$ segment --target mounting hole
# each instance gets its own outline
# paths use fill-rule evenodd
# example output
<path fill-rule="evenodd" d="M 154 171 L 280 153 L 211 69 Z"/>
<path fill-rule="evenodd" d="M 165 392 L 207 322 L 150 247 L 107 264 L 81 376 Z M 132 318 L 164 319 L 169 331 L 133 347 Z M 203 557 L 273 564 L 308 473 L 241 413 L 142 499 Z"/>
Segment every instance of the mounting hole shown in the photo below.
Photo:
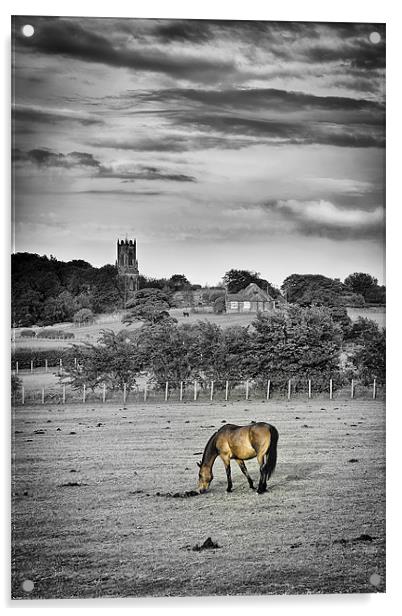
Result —
<path fill-rule="evenodd" d="M 22 34 L 26 37 L 32 37 L 34 34 L 35 30 L 33 26 L 29 24 L 27 24 L 22 27 Z"/>
<path fill-rule="evenodd" d="M 381 576 L 379 575 L 380 574 L 374 573 L 370 576 L 369 581 L 373 586 L 379 586 L 379 585 L 381 582 Z"/>
<path fill-rule="evenodd" d="M 22 583 L 22 588 L 26 593 L 32 592 L 32 591 L 34 587 L 34 582 L 31 580 L 24 580 Z"/>
<path fill-rule="evenodd" d="M 375 31 L 370 33 L 369 38 L 370 42 L 374 44 L 378 44 L 381 40 L 381 36 L 379 32 L 378 32 Z"/>

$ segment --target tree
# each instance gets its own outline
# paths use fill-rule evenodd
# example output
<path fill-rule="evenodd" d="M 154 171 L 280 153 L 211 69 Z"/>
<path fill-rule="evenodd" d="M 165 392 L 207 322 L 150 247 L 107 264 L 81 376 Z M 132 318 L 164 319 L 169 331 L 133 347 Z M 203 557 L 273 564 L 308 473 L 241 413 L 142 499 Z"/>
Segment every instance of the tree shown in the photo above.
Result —
<path fill-rule="evenodd" d="M 12 398 L 14 398 L 19 394 L 22 389 L 22 381 L 16 374 L 12 374 L 11 377 L 11 394 Z"/>
<path fill-rule="evenodd" d="M 114 311 L 123 307 L 124 297 L 124 279 L 118 275 L 117 269 L 111 265 L 105 265 L 97 270 L 94 284 L 92 288 L 92 305 L 95 313 L 108 312 Z"/>
<path fill-rule="evenodd" d="M 94 319 L 94 316 L 92 311 L 86 308 L 81 309 L 75 313 L 73 318 L 75 323 L 81 324 L 86 323 L 92 323 Z"/>
<path fill-rule="evenodd" d="M 367 319 L 361 319 L 359 325 L 360 333 L 359 337 L 354 339 L 357 343 L 355 351 L 352 357 L 352 361 L 357 370 L 358 376 L 364 385 L 370 385 L 375 377 L 378 383 L 384 384 L 386 376 L 386 334 L 385 329 L 381 329 L 375 322 Z"/>
<path fill-rule="evenodd" d="M 256 320 L 252 323 L 254 330 L 250 335 L 251 343 L 248 359 L 248 373 L 251 378 L 271 378 L 273 382 L 283 385 L 290 379 L 300 379 L 306 382 L 310 378 L 314 380 L 315 386 L 325 387 L 331 378 L 339 377 L 339 352 L 342 335 L 340 328 L 333 322 L 329 309 L 316 307 L 306 308 L 292 306 L 288 311 L 270 314 L 259 314 Z"/>
<path fill-rule="evenodd" d="M 330 311 L 333 321 L 338 324 L 341 328 L 343 333 L 343 338 L 349 338 L 352 327 L 352 321 L 348 315 L 346 308 L 342 306 L 330 307 Z"/>
<path fill-rule="evenodd" d="M 350 288 L 353 293 L 360 294 L 366 299 L 367 293 L 372 290 L 378 286 L 378 280 L 374 277 L 369 274 L 360 272 L 356 272 L 345 278 L 344 283 L 346 286 Z"/>
<path fill-rule="evenodd" d="M 191 285 L 185 275 L 181 274 L 173 274 L 167 282 L 168 286 L 172 292 L 182 291 L 191 288 Z"/>
<path fill-rule="evenodd" d="M 274 299 L 280 295 L 280 291 L 277 289 L 266 280 L 261 278 L 259 273 L 247 270 L 243 270 L 231 269 L 224 274 L 223 281 L 229 293 L 237 293 L 248 286 L 249 284 L 254 283 L 258 285 L 262 290 L 267 291 Z"/>
<path fill-rule="evenodd" d="M 220 314 L 226 311 L 225 295 L 220 295 L 214 300 L 213 305 L 213 309 L 215 313 Z"/>
<path fill-rule="evenodd" d="M 66 375 L 62 377 L 62 381 L 71 383 L 74 388 L 81 388 L 84 384 L 93 390 L 104 384 L 109 389 L 123 390 L 125 384 L 129 390 L 135 383 L 136 377 L 142 368 L 140 353 L 136 345 L 110 330 L 103 330 L 96 345 L 89 344 L 73 345 L 64 362 L 64 368 Z"/>
<path fill-rule="evenodd" d="M 123 317 L 122 321 L 126 324 L 130 324 L 136 321 L 143 321 L 147 323 L 157 323 L 166 320 L 171 320 L 169 313 L 170 304 L 168 295 L 159 289 L 148 288 L 137 291 L 134 296 L 127 304 L 128 311 Z"/>
<path fill-rule="evenodd" d="M 339 279 L 332 279 L 319 274 L 292 274 L 285 279 L 282 284 L 282 290 L 286 298 L 289 303 L 296 303 L 302 306 L 309 306 L 313 305 L 324 306 L 338 306 L 347 304 L 346 295 L 351 293 L 350 289 L 346 288 Z"/>

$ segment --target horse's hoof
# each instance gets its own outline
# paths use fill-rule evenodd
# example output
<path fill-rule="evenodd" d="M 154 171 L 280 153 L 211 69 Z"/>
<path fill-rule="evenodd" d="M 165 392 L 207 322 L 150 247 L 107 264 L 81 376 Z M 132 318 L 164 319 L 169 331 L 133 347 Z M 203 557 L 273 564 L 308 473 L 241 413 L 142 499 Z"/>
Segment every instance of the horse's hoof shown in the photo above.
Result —
<path fill-rule="evenodd" d="M 268 490 L 264 489 L 258 489 L 257 492 L 258 494 L 262 494 L 266 492 Z"/>
<path fill-rule="evenodd" d="M 234 490 L 228 488 L 226 491 L 229 493 L 230 493 Z"/>

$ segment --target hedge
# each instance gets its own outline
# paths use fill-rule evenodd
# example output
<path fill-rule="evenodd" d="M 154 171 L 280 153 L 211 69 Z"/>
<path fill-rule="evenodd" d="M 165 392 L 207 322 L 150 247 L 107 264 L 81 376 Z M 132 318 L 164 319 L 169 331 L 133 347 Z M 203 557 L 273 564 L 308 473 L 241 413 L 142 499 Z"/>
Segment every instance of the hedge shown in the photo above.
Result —
<path fill-rule="evenodd" d="M 48 368 L 59 366 L 60 359 L 66 361 L 71 355 L 71 349 L 59 348 L 61 349 L 40 349 L 36 350 L 24 349 L 17 350 L 12 354 L 11 363 L 12 369 L 16 369 L 16 362 L 18 362 L 19 369 L 30 369 L 32 360 L 34 363 L 34 367 L 45 367 L 45 360 L 48 360 Z"/>
<path fill-rule="evenodd" d="M 51 328 L 39 330 L 37 334 L 37 338 L 58 339 L 72 339 L 75 337 L 73 332 L 67 332 L 63 330 L 59 330 Z"/>

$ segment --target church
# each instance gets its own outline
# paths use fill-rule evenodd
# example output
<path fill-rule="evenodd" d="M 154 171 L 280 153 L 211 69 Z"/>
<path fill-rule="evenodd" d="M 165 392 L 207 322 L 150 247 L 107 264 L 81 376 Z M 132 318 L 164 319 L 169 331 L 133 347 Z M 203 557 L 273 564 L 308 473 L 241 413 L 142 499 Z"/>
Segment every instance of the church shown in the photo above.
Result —
<path fill-rule="evenodd" d="M 124 279 L 125 296 L 125 300 L 127 300 L 129 294 L 138 290 L 139 284 L 139 273 L 137 255 L 137 248 L 136 241 L 126 239 L 117 241 L 117 256 L 116 265 L 119 276 Z"/>

